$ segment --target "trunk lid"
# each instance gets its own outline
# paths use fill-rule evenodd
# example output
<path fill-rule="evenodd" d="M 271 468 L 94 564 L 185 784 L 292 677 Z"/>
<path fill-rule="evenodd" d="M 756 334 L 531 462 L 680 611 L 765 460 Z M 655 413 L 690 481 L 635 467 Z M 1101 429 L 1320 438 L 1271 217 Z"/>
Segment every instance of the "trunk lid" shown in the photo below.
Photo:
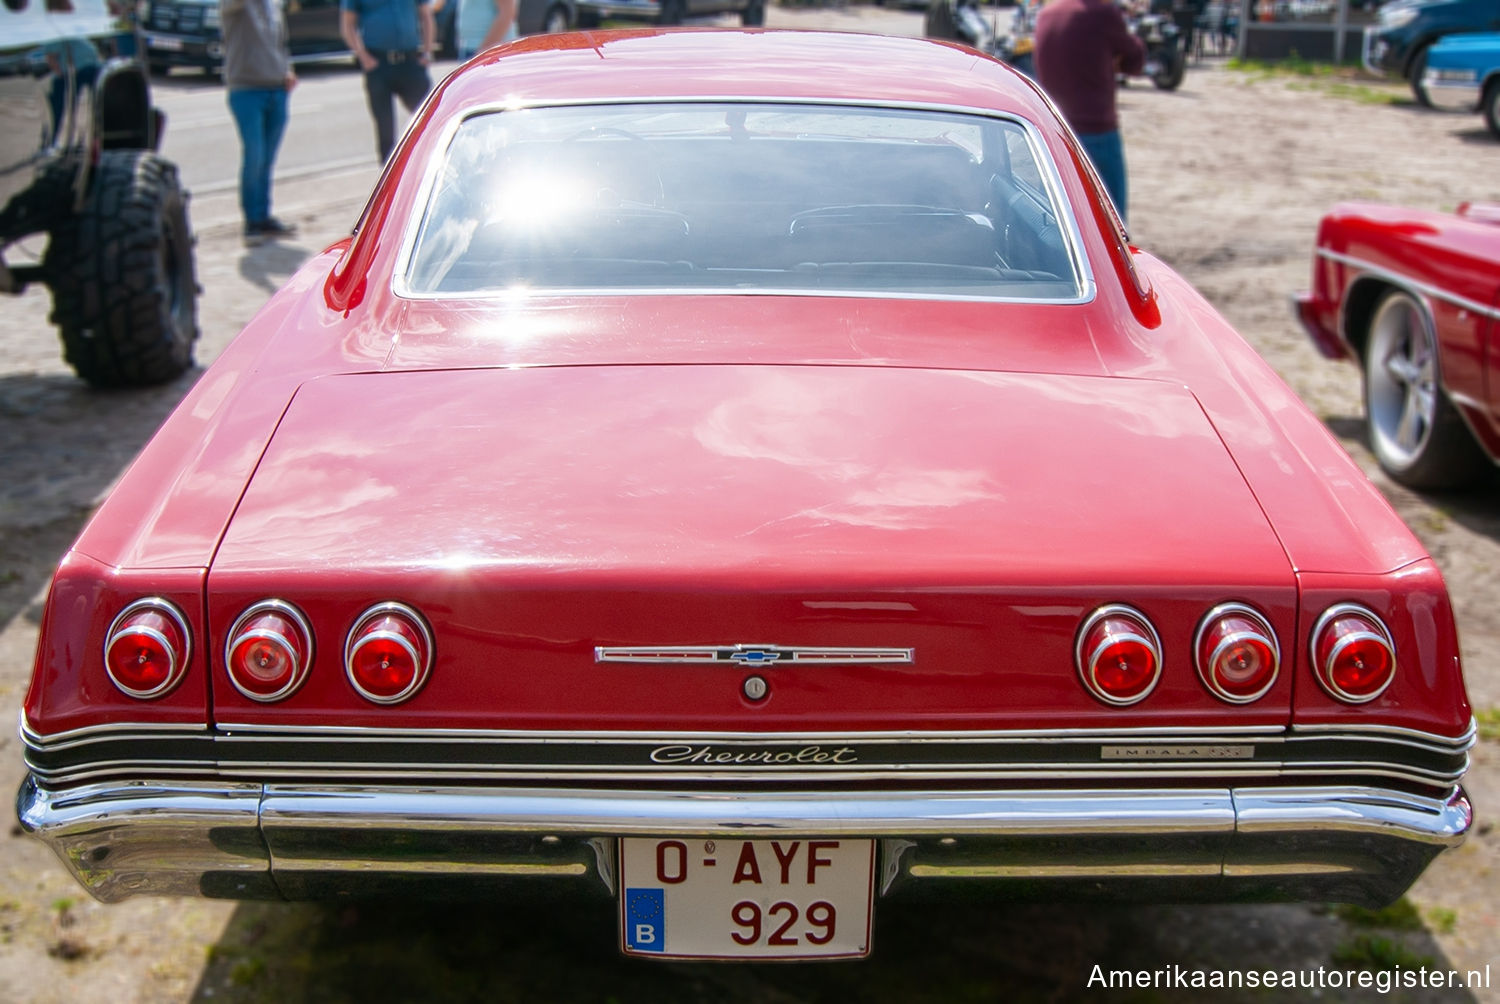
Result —
<path fill-rule="evenodd" d="M 1256 501 L 1194 397 L 1182 385 L 1118 378 L 859 367 L 618 366 L 382 373 L 321 378 L 300 388 L 245 492 L 209 573 L 210 619 L 219 641 L 240 609 L 273 595 L 301 607 L 318 635 L 314 673 L 300 692 L 276 707 L 249 703 L 216 674 L 215 707 L 221 722 L 309 721 L 453 728 L 783 730 L 993 728 L 1285 721 L 1290 673 L 1250 709 L 1216 705 L 1197 680 L 1189 655 L 1193 628 L 1210 605 L 1232 599 L 1256 603 L 1286 640 L 1294 637 L 1294 573 Z M 397 599 L 419 608 L 432 624 L 438 656 L 428 686 L 408 704 L 382 709 L 362 703 L 342 676 L 343 633 L 367 605 Z M 1079 621 L 1103 602 L 1132 602 L 1153 618 L 1166 646 L 1162 684 L 1140 707 L 1104 709 L 1082 691 L 1072 658 Z M 596 648 L 738 645 L 913 649 L 912 663 L 769 666 L 770 696 L 756 703 L 743 698 L 744 660 L 712 665 L 596 662 Z"/>

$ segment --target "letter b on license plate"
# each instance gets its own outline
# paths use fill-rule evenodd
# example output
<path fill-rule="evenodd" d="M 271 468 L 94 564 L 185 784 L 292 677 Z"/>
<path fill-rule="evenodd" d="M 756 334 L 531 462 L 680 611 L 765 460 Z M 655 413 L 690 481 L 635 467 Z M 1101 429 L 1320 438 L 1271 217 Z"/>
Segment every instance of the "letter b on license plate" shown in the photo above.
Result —
<path fill-rule="evenodd" d="M 865 956 L 869 953 L 875 842 L 866 839 L 798 838 L 755 840 L 686 837 L 682 838 L 624 838 L 620 840 L 621 940 L 625 954 L 662 958 L 844 958 Z"/>

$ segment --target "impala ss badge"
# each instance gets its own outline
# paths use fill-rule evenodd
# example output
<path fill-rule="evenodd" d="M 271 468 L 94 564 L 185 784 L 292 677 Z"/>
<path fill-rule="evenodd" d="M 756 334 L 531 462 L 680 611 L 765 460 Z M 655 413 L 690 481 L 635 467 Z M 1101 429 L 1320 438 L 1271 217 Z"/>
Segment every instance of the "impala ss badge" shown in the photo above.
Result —
<path fill-rule="evenodd" d="M 749 666 L 785 665 L 794 663 L 817 664 L 913 663 L 915 650 L 908 648 L 867 648 L 789 647 L 773 645 L 736 644 L 731 646 L 672 646 L 622 647 L 600 646 L 595 648 L 595 662 L 688 663 L 720 663 Z"/>

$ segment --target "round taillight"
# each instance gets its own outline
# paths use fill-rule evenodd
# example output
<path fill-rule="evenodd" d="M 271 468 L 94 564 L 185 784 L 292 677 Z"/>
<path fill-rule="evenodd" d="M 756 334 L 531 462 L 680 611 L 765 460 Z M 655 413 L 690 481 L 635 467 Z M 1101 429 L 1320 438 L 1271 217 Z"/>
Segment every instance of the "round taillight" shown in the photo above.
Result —
<path fill-rule="evenodd" d="M 401 603 L 385 602 L 368 609 L 357 619 L 348 636 L 345 648 L 346 673 L 355 691 L 370 701 L 381 704 L 395 704 L 409 699 L 424 685 L 432 664 L 433 646 L 430 631 L 422 618 L 415 610 Z"/>
<path fill-rule="evenodd" d="M 1249 703 L 1263 696 L 1275 682 L 1280 662 L 1279 644 L 1269 622 L 1259 612 L 1242 604 L 1232 603 L 1219 606 L 1210 611 L 1199 626 L 1194 645 L 1195 658 L 1200 678 L 1214 695 L 1229 703 Z"/>
<path fill-rule="evenodd" d="M 231 682 L 240 693 L 254 701 L 269 702 L 282 700 L 294 693 L 304 682 L 310 670 L 313 652 L 313 638 L 305 617 L 294 607 L 280 600 L 268 600 L 256 604 L 242 613 L 232 626 L 225 649 L 225 660 Z"/>
<path fill-rule="evenodd" d="M 1331 608 L 1321 616 L 1312 633 L 1312 663 L 1319 682 L 1330 695 L 1347 703 L 1365 703 L 1378 697 L 1395 678 L 1396 660 L 1392 638 L 1384 623 L 1370 610 L 1355 604 L 1340 604 Z"/>
<path fill-rule="evenodd" d="M 104 659 L 107 674 L 116 687 L 129 696 L 140 699 L 150 699 L 162 696 L 174 689 L 186 674 L 190 649 L 190 636 L 185 619 L 177 607 L 163 599 L 155 597 L 136 601 L 124 608 L 113 621 L 106 636 Z"/>
<path fill-rule="evenodd" d="M 1075 660 L 1084 685 L 1097 698 L 1113 705 L 1130 705 L 1142 700 L 1151 692 L 1160 676 L 1162 663 L 1161 643 L 1156 631 L 1143 614 L 1125 605 L 1110 605 L 1096 610 L 1084 623 L 1079 633 L 1075 651 Z"/>

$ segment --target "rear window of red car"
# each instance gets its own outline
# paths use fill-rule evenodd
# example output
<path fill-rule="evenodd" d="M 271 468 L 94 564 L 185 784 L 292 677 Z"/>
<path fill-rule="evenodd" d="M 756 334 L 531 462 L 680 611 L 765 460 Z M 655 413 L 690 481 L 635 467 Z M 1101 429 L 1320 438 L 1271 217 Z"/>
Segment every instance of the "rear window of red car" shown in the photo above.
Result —
<path fill-rule="evenodd" d="M 562 289 L 839 293 L 1076 301 L 1089 287 L 1072 219 L 1060 203 L 1054 170 L 1026 125 L 1009 119 L 946 111 L 820 105 L 701 102 L 542 107 L 472 114 L 458 126 L 428 186 L 425 207 L 405 258 L 399 291 L 409 296 L 460 296 Z"/>

